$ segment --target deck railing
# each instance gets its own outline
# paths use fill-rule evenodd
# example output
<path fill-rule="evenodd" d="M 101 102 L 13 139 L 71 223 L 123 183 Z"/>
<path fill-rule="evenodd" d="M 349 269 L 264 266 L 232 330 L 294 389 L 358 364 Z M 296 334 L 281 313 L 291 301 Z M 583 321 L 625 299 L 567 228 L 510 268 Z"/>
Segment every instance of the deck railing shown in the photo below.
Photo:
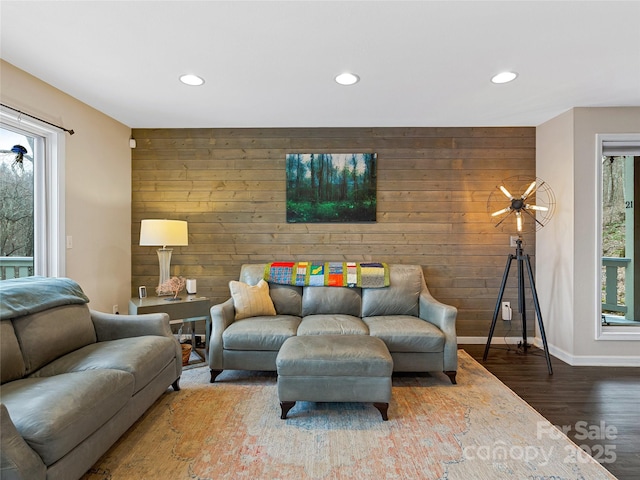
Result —
<path fill-rule="evenodd" d="M 34 275 L 34 261 L 33 257 L 0 257 L 0 278 L 1 280 L 26 277 Z"/>
<path fill-rule="evenodd" d="M 626 315 L 628 310 L 627 301 L 624 305 L 618 302 L 618 268 L 625 268 L 625 279 L 627 279 L 627 268 L 631 262 L 631 258 L 617 257 L 602 257 L 602 264 L 605 269 L 605 300 L 602 304 L 602 311 L 617 312 Z M 628 300 L 630 292 L 626 291 L 627 282 L 625 281 L 625 293 L 624 298 Z"/>

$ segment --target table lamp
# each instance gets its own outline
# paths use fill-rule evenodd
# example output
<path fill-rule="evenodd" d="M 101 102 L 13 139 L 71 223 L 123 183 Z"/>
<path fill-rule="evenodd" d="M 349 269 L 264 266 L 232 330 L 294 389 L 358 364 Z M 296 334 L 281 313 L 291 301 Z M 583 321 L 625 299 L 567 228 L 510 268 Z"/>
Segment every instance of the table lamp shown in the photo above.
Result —
<path fill-rule="evenodd" d="M 140 239 L 139 246 L 163 246 L 157 250 L 159 261 L 159 267 L 160 273 L 158 285 L 161 285 L 170 278 L 170 262 L 173 249 L 166 246 L 188 246 L 188 226 L 186 221 L 178 220 L 154 219 L 147 219 L 141 221 Z M 159 292 L 159 295 L 169 294 L 172 292 Z"/>

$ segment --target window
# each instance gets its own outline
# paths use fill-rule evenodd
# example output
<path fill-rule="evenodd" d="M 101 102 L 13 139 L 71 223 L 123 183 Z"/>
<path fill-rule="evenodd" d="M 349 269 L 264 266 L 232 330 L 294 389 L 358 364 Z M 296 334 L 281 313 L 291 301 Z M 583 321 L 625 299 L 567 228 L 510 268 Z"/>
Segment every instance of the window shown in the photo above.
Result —
<path fill-rule="evenodd" d="M 635 215 L 635 207 L 640 198 L 640 134 L 603 134 L 597 136 L 596 142 L 597 174 L 598 239 L 597 260 L 599 264 L 598 297 L 600 314 L 596 326 L 596 338 L 603 340 L 637 340 L 640 333 L 640 262 L 634 252 L 640 249 L 640 216 Z"/>
<path fill-rule="evenodd" d="M 0 255 L 0 273 L 2 279 L 34 275 L 57 277 L 65 275 L 64 225 L 64 134 L 38 121 L 24 118 L 8 109 L 2 108 L 0 112 L 0 189 L 5 196 L 0 207 Z M 15 145 L 21 145 L 25 151 L 22 162 L 16 162 L 17 153 L 12 150 Z"/>

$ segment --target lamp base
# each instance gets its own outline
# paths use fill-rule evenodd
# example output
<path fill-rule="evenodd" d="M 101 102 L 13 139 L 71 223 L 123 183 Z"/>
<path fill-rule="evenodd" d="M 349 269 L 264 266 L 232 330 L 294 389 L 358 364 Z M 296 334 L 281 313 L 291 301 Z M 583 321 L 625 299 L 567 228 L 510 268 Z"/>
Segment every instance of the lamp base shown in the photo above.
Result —
<path fill-rule="evenodd" d="M 170 263 L 173 249 L 169 248 L 162 248 L 157 250 L 157 253 L 159 261 L 159 272 L 160 270 L 159 282 L 157 290 L 157 295 L 160 296 L 173 295 L 173 292 L 161 290 L 162 285 L 169 280 L 170 276 Z"/>

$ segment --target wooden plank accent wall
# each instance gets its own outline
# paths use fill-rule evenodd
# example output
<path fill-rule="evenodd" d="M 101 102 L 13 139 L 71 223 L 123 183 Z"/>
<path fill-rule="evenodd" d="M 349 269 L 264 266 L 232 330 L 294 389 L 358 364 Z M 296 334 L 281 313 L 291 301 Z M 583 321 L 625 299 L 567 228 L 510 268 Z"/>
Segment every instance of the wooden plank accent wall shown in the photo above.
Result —
<path fill-rule="evenodd" d="M 508 254 L 515 252 L 509 245 L 509 232 L 496 231 L 486 210 L 488 197 L 501 180 L 514 175 L 535 175 L 535 127 L 509 128 L 304 128 L 276 129 L 133 129 L 137 147 L 132 153 L 132 295 L 137 295 L 138 285 L 146 285 L 152 295 L 158 278 L 158 261 L 155 248 L 138 246 L 140 221 L 146 218 L 182 219 L 189 221 L 189 247 L 174 247 L 171 274 L 197 279 L 198 293 L 211 297 L 214 304 L 229 299 L 228 282 L 238 277 L 241 264 L 282 260 L 376 261 L 422 265 L 429 288 L 438 300 L 458 307 L 458 336 L 487 336 Z M 377 223 L 286 224 L 285 153 L 377 152 Z M 516 312 L 517 296 L 515 263 L 504 300 L 510 300 Z M 526 253 L 535 252 L 535 235 L 525 237 Z M 500 319 L 494 337 L 508 334 Z M 520 336 L 516 322 L 510 336 Z M 530 331 L 535 316 L 528 312 Z"/>

